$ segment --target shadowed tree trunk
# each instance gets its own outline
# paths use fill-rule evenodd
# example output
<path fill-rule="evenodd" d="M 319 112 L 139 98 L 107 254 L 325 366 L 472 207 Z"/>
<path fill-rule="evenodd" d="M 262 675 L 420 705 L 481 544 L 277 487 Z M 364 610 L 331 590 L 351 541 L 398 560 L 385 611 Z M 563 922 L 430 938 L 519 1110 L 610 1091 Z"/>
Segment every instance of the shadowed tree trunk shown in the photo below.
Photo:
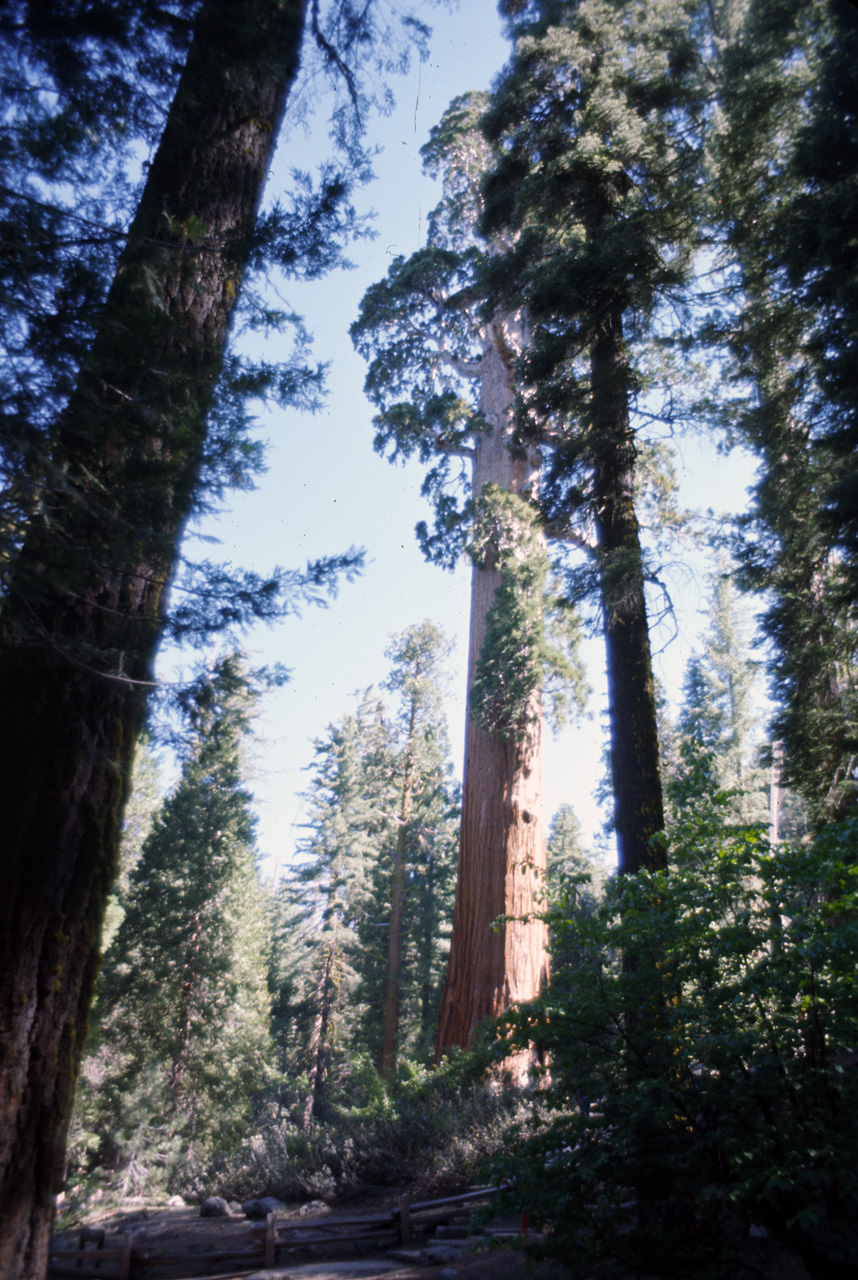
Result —
<path fill-rule="evenodd" d="M 310 1040 L 311 1062 L 308 1079 L 309 1089 L 304 1111 L 303 1124 L 305 1131 L 309 1131 L 313 1118 L 321 1120 L 325 1114 L 325 1090 L 328 1073 L 329 1039 L 331 1015 L 336 995 L 336 981 L 337 947 L 335 942 L 330 942 L 325 949 L 317 982 L 315 1003 L 316 1011 Z"/>
<path fill-rule="evenodd" d="M 97 967 L 100 926 L 115 867 L 118 828 L 162 617 L 163 601 L 199 474 L 206 422 L 255 216 L 289 88 L 297 70 L 306 0 L 257 0 L 239 7 L 224 0 L 204 0 L 186 64 L 95 339 L 69 406 L 56 426 L 52 461 L 65 486 L 32 521 L 3 609 L 0 649 L 0 796 L 4 833 L 0 896 L 0 1271 L 6 1280 L 38 1280 L 45 1272 L 55 1193 L 61 1184 L 65 1135 Z"/>
<path fill-rule="evenodd" d="M 629 425 L 626 364 L 623 347 L 621 314 L 615 313 L 604 323 L 591 350 L 593 437 L 593 495 L 608 679 L 611 761 L 619 873 L 667 868 L 666 846 L 649 844 L 652 836 L 664 828 L 664 819 L 651 654 L 644 587 L 644 571 L 634 499 L 634 439 Z"/>
<path fill-rule="evenodd" d="M 467 719 L 462 812 L 457 883 L 449 965 L 440 1007 L 436 1060 L 451 1046 L 470 1047 L 478 1023 L 536 995 L 547 972 L 547 926 L 533 916 L 546 868 L 542 810 L 542 714 L 537 693 L 524 732 L 506 739 L 487 732 L 469 715 Z M 498 315 L 488 328 L 480 369 L 480 413 L 492 426 L 492 431 L 474 440 L 473 493 L 477 498 L 487 484 L 520 495 L 537 486 L 539 461 L 511 448 L 515 392 L 514 363 L 524 339 L 521 317 Z M 502 577 L 491 557 L 473 568 L 467 689 L 472 689 L 485 639 L 487 617 Z M 511 918 L 493 928 L 501 917 Z"/>

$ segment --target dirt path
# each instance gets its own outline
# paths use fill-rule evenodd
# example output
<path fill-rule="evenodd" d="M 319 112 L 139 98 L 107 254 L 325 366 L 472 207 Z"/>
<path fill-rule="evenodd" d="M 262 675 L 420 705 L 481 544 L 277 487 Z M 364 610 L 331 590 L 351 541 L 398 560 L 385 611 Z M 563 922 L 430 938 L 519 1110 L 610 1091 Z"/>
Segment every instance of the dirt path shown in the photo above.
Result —
<path fill-rule="evenodd" d="M 286 1276 L 299 1280 L 372 1280 L 375 1276 L 387 1280 L 433 1280 L 434 1276 L 446 1280 L 454 1280 L 454 1274 L 464 1280 L 532 1280 L 532 1273 L 528 1273 L 526 1263 L 522 1255 L 504 1247 L 483 1254 L 466 1257 L 454 1266 L 434 1266 L 404 1267 L 383 1257 L 337 1262 L 322 1262 L 298 1266 L 286 1265 L 253 1273 L 247 1280 L 282 1280 Z M 553 1280 L 560 1280 L 561 1272 L 555 1267 L 552 1272 Z M 540 1268 L 536 1274 L 548 1280 L 545 1268 Z"/>

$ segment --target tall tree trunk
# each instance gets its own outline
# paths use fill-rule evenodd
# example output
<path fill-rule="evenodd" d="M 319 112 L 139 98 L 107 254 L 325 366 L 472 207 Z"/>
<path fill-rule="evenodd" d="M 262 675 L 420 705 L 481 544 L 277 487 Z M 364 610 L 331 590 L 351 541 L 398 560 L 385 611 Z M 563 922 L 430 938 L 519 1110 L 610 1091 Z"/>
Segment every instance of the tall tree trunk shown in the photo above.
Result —
<path fill-rule="evenodd" d="M 314 1118 L 323 1120 L 325 1112 L 325 1089 L 328 1067 L 329 1032 L 334 1001 L 336 997 L 336 943 L 332 941 L 326 947 L 316 989 L 316 1013 L 310 1039 L 311 1063 L 308 1080 L 309 1090 L 305 1106 L 303 1121 L 304 1130 L 308 1131 Z"/>
<path fill-rule="evenodd" d="M 420 1042 L 422 1046 L 428 1046 L 435 1032 L 433 1002 L 433 955 L 440 933 L 440 911 L 436 899 L 435 870 L 435 860 L 433 855 L 428 861 L 426 869 L 426 898 L 427 906 L 423 916 L 421 953 L 419 958 L 420 982 Z"/>
<path fill-rule="evenodd" d="M 666 846 L 650 844 L 652 835 L 663 829 L 664 819 L 653 679 L 644 585 L 644 571 L 634 500 L 635 447 L 628 416 L 628 372 L 623 342 L 622 315 L 618 308 L 604 319 L 591 350 L 594 503 L 607 664 L 612 777 L 619 874 L 667 868 Z M 636 1039 L 638 1053 L 645 1056 L 664 1031 L 665 990 L 655 990 L 650 998 L 625 1009 L 626 1030 Z M 638 1224 L 647 1229 L 658 1223 L 675 1187 L 669 1178 L 636 1178 Z M 642 1153 L 657 1143 L 659 1139 L 642 1110 L 636 1138 Z M 633 972 L 638 962 L 633 949 L 623 954 L 623 968 Z"/>
<path fill-rule="evenodd" d="M 115 870 L 118 830 L 162 617 L 163 601 L 199 474 L 207 414 L 241 277 L 241 267 L 289 89 L 297 70 L 307 0 L 257 0 L 239 7 L 227 0 L 204 0 L 188 58 L 92 348 L 69 406 L 56 427 L 52 463 L 64 479 L 31 525 L 3 611 L 0 650 L 0 800 L 4 829 L 0 900 L 0 1273 L 8 1280 L 38 1280 L 45 1272 L 55 1193 L 61 1184 L 65 1137 L 96 972 L 103 911 Z"/>
<path fill-rule="evenodd" d="M 536 995 L 547 972 L 547 926 L 533 915 L 545 876 L 546 862 L 542 809 L 542 714 L 535 698 L 525 731 L 513 740 L 489 734 L 468 716 L 456 895 L 449 964 L 440 1006 L 436 1060 L 451 1046 L 470 1047 L 478 1023 Z M 514 364 L 524 339 L 521 317 L 499 314 L 488 328 L 481 366 L 480 410 L 493 429 L 476 443 L 472 492 L 478 497 L 487 483 L 519 495 L 537 485 L 539 461 L 511 448 L 515 392 Z M 501 575 L 491 561 L 473 569 L 472 582 L 468 674 L 468 689 L 472 687 L 486 633 L 486 622 Z M 500 917 L 511 917 L 503 925 L 492 927 Z"/>
<path fill-rule="evenodd" d="M 383 1016 L 383 1037 L 380 1069 L 384 1078 L 392 1077 L 396 1070 L 398 1029 L 400 1008 L 400 985 L 406 854 L 414 778 L 415 729 L 417 710 L 416 700 L 412 699 L 408 737 L 405 773 L 403 780 L 395 856 L 388 949 L 387 977 Z"/>
<path fill-rule="evenodd" d="M 591 351 L 594 502 L 608 678 L 611 762 L 619 872 L 666 868 L 666 849 L 649 844 L 652 836 L 664 827 L 655 701 L 639 530 L 634 505 L 634 442 L 629 423 L 627 386 L 628 380 L 620 311 L 616 311 L 604 320 Z"/>

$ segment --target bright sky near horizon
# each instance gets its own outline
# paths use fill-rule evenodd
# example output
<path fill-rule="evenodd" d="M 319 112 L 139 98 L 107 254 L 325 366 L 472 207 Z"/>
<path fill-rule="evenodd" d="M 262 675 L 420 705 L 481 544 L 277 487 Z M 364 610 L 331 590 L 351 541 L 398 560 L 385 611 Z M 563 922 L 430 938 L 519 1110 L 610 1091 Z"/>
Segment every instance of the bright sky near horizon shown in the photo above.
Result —
<path fill-rule="evenodd" d="M 227 509 L 201 529 L 221 542 L 206 553 L 264 573 L 275 565 L 300 568 L 309 560 L 362 545 L 367 551 L 367 570 L 325 609 L 306 609 L 301 617 L 254 631 L 244 642 L 255 663 L 283 662 L 292 672 L 290 683 L 266 698 L 252 786 L 257 799 L 260 850 L 268 873 L 291 859 L 303 818 L 302 791 L 308 786 L 314 739 L 355 707 L 353 694 L 384 681 L 389 667 L 384 655 L 391 634 L 430 617 L 456 642 L 447 710 L 453 754 L 460 771 L 463 746 L 469 583 L 466 565 L 451 574 L 424 563 L 414 536 L 414 524 L 429 513 L 419 493 L 423 469 L 417 464 L 393 467 L 372 451 L 372 408 L 361 393 L 366 367 L 352 349 L 347 332 L 366 288 L 385 274 L 392 256 L 414 252 L 424 241 L 427 215 L 439 198 L 438 186 L 422 174 L 419 151 L 453 96 L 487 87 L 509 56 L 493 0 L 463 0 L 453 12 L 427 5 L 421 15 L 434 28 L 429 59 L 392 83 L 397 105 L 390 117 L 370 123 L 370 136 L 383 149 L 375 164 L 376 178 L 358 198 L 360 209 L 375 209 L 375 239 L 356 242 L 348 252 L 355 269 L 285 291 L 285 300 L 304 318 L 314 338 L 315 358 L 330 362 L 327 403 L 319 415 L 277 411 L 260 415 L 260 434 L 269 441 L 268 470 L 253 493 L 231 495 Z M 572 802 L 590 841 L 603 820 L 592 794 L 601 773 L 604 722 L 603 653 L 599 637 L 586 642 L 593 694 L 590 719 L 545 741 L 545 827 L 561 802 Z M 680 443 L 678 468 L 687 504 L 722 511 L 741 509 L 752 472 L 747 460 L 725 459 L 697 439 Z M 670 575 L 680 635 L 657 660 L 659 674 L 675 697 L 698 628 L 704 588 L 697 556 Z M 310 120 L 310 135 L 297 128 L 280 143 L 267 195 L 288 190 L 291 168 L 314 169 L 323 155 L 324 116 Z M 278 355 L 273 342 L 267 358 Z"/>

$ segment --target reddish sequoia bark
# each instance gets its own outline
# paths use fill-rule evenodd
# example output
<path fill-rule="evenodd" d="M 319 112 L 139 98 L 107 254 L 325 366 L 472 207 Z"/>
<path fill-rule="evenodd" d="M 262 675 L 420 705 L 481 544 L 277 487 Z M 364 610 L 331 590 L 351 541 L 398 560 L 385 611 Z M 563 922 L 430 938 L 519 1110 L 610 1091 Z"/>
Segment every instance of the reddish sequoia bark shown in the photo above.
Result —
<path fill-rule="evenodd" d="M 544 881 L 546 862 L 542 809 L 542 707 L 534 705 L 527 730 L 515 741 L 492 736 L 467 717 L 462 816 L 457 883 L 449 965 L 439 1012 L 436 1061 L 453 1045 L 470 1046 L 478 1023 L 536 995 L 547 974 L 547 926 L 531 916 Z M 536 487 L 539 460 L 510 449 L 513 428 L 514 362 L 524 343 L 521 316 L 497 316 L 487 331 L 480 369 L 480 411 L 494 429 L 475 441 L 473 492 L 477 496 L 488 483 L 518 495 Z M 499 571 L 490 564 L 473 569 L 468 672 L 468 688 L 472 686 L 485 634 L 487 616 L 500 580 Z M 492 925 L 502 916 L 530 918 L 510 920 L 496 929 Z"/>
<path fill-rule="evenodd" d="M 31 526 L 3 609 L 0 648 L 0 802 L 4 841 L 0 872 L 0 1274 L 7 1280 L 39 1280 L 46 1268 L 54 1195 L 61 1183 L 65 1136 L 96 972 L 103 909 L 114 873 L 118 827 L 162 614 L 162 600 L 198 478 L 206 418 L 240 281 L 244 234 L 252 227 L 289 88 L 297 70 L 306 0 L 255 0 L 238 11 L 228 0 L 204 0 L 188 59 L 90 355 L 54 439 L 53 461 L 66 486 L 45 495 L 45 511 Z"/>

